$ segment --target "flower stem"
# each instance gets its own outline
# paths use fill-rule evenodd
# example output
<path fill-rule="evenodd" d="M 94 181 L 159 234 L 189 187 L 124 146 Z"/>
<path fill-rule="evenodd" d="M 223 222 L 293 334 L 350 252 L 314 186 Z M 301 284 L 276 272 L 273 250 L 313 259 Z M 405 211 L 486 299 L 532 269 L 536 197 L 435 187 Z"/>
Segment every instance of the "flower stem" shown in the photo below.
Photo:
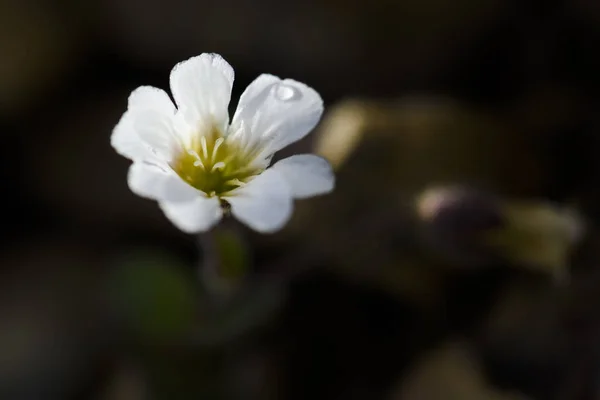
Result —
<path fill-rule="evenodd" d="M 218 225 L 210 231 L 199 234 L 197 238 L 201 254 L 198 271 L 201 280 L 210 297 L 219 303 L 227 301 L 237 290 L 243 282 L 249 268 L 249 258 L 246 250 L 247 246 L 238 227 L 226 222 Z"/>

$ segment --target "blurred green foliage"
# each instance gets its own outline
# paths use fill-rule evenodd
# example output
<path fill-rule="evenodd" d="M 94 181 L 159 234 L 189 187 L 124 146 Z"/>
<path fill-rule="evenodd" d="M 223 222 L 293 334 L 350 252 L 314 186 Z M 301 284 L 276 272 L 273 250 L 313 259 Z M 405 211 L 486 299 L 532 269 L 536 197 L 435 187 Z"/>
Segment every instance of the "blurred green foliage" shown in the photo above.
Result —
<path fill-rule="evenodd" d="M 186 272 L 183 264 L 164 252 L 148 249 L 140 249 L 123 256 L 123 260 L 117 262 L 115 269 L 107 283 L 112 293 L 115 306 L 125 319 L 129 327 L 134 330 L 141 340 L 148 342 L 156 342 L 173 341 L 181 338 L 188 332 L 195 322 L 197 313 L 196 307 L 199 297 L 197 287 L 194 276 Z"/>

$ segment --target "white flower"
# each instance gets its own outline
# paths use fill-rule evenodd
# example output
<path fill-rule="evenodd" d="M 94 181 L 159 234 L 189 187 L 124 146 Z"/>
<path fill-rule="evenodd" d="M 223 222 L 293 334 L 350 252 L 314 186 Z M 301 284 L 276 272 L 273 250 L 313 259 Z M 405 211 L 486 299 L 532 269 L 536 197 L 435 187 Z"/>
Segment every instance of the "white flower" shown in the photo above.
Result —
<path fill-rule="evenodd" d="M 118 153 L 133 161 L 128 174 L 129 187 L 137 195 L 157 201 L 167 217 L 181 230 L 192 233 L 208 230 L 218 222 L 226 210 L 251 228 L 261 232 L 273 232 L 282 228 L 291 216 L 294 198 L 304 198 L 330 192 L 334 185 L 334 177 L 328 161 L 314 155 L 296 155 L 282 160 L 269 167 L 273 154 L 288 145 L 304 137 L 315 127 L 323 111 L 322 99 L 315 90 L 299 82 L 266 74 L 261 75 L 249 85 L 241 96 L 237 109 L 230 124 L 228 110 L 234 76 L 233 68 L 220 56 L 215 54 L 203 54 L 176 65 L 170 74 L 170 85 L 176 107 L 165 91 L 147 85 L 138 88 L 130 94 L 127 110 L 112 133 L 111 143 Z"/>

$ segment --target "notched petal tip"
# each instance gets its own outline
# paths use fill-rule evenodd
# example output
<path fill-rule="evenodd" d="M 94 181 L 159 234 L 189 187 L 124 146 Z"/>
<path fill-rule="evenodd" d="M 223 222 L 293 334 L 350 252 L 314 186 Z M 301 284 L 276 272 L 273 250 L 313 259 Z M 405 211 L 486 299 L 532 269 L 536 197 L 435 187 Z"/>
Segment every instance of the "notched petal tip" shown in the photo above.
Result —
<path fill-rule="evenodd" d="M 110 140 L 111 146 L 115 149 L 117 153 L 132 160 L 142 160 L 154 157 L 148 146 L 139 134 L 138 124 L 140 119 L 149 114 L 155 119 L 154 116 L 160 116 L 162 120 L 167 120 L 171 118 L 175 111 L 174 105 L 166 92 L 160 89 L 150 86 L 141 86 L 132 91 L 129 96 L 127 109 L 113 129 Z"/>
<path fill-rule="evenodd" d="M 131 160 L 141 160 L 152 157 L 152 155 L 149 149 L 140 139 L 135 130 L 131 113 L 127 111 L 121 117 L 113 129 L 110 138 L 110 146 L 120 155 Z"/>
<path fill-rule="evenodd" d="M 322 98 L 318 92 L 313 88 L 305 83 L 293 79 L 287 78 L 282 81 L 283 85 L 288 85 L 295 88 L 302 93 L 309 93 L 313 103 L 313 107 L 315 107 L 315 112 L 323 112 L 323 105 L 324 103 Z"/>
<path fill-rule="evenodd" d="M 150 110 L 157 111 L 166 114 L 173 114 L 175 111 L 175 107 L 168 94 L 164 90 L 151 86 L 140 86 L 132 91 L 128 98 L 128 109 L 133 111 Z"/>
<path fill-rule="evenodd" d="M 164 168 L 158 165 L 141 162 L 134 162 L 129 169 L 127 179 L 130 190 L 135 194 L 141 197 L 161 201 L 184 202 L 190 201 L 196 198 L 199 194 L 197 190 L 187 184 L 167 167 Z"/>
<path fill-rule="evenodd" d="M 221 220 L 223 213 L 218 199 L 215 197 L 208 198 L 204 196 L 199 196 L 188 202 L 159 202 L 159 206 L 169 220 L 180 230 L 189 234 L 194 234 L 207 231 L 213 227 Z"/>
<path fill-rule="evenodd" d="M 231 91 L 235 76 L 234 69 L 221 55 L 214 53 L 205 53 L 190 58 L 176 64 L 171 71 L 170 76 L 170 84 L 172 93 L 176 101 L 180 106 L 178 98 L 181 90 L 180 84 L 198 84 L 197 79 L 206 78 L 213 78 L 217 76 L 224 78 Z M 201 87 L 195 87 L 191 89 L 205 89 Z"/>
<path fill-rule="evenodd" d="M 274 164 L 271 168 L 281 174 L 289 186 L 294 198 L 301 199 L 320 195 L 324 195 L 332 192 L 335 186 L 335 176 L 329 162 L 320 156 L 309 154 L 295 155 L 282 160 Z"/>
<path fill-rule="evenodd" d="M 199 57 L 202 57 L 208 61 L 209 61 L 213 68 L 214 68 L 222 72 L 226 78 L 232 83 L 233 83 L 235 76 L 234 70 L 232 66 L 219 54 L 215 53 L 204 53 Z"/>
<path fill-rule="evenodd" d="M 170 88 L 178 108 L 188 123 L 193 126 L 211 121 L 224 129 L 229 121 L 228 109 L 234 78 L 234 71 L 230 64 L 218 54 L 212 53 L 204 53 L 174 65 L 170 75 Z"/>
<path fill-rule="evenodd" d="M 270 74 L 262 74 L 253 81 L 242 94 L 232 122 L 233 131 L 245 124 L 247 128 L 245 133 L 248 137 L 247 141 L 261 147 L 265 156 L 271 155 L 292 143 L 301 139 L 313 130 L 319 121 L 323 112 L 323 100 L 316 90 L 305 84 L 291 79 L 282 79 Z"/>
<path fill-rule="evenodd" d="M 176 64 L 172 71 L 187 67 L 194 65 L 202 64 L 207 66 L 211 66 L 223 72 L 225 75 L 233 80 L 234 75 L 233 70 L 231 66 L 220 54 L 207 52 L 199 55 L 193 56 L 187 59 Z"/>

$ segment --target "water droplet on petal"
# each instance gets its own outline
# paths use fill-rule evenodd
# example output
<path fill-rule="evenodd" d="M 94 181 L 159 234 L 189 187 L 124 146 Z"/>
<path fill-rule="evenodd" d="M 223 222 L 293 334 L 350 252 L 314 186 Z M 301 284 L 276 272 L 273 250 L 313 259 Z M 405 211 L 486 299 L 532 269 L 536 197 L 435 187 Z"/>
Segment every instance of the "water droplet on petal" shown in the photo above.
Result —
<path fill-rule="evenodd" d="M 300 91 L 292 86 L 285 84 L 279 84 L 274 87 L 274 93 L 277 99 L 285 102 L 292 101 L 300 99 L 301 95 Z"/>

